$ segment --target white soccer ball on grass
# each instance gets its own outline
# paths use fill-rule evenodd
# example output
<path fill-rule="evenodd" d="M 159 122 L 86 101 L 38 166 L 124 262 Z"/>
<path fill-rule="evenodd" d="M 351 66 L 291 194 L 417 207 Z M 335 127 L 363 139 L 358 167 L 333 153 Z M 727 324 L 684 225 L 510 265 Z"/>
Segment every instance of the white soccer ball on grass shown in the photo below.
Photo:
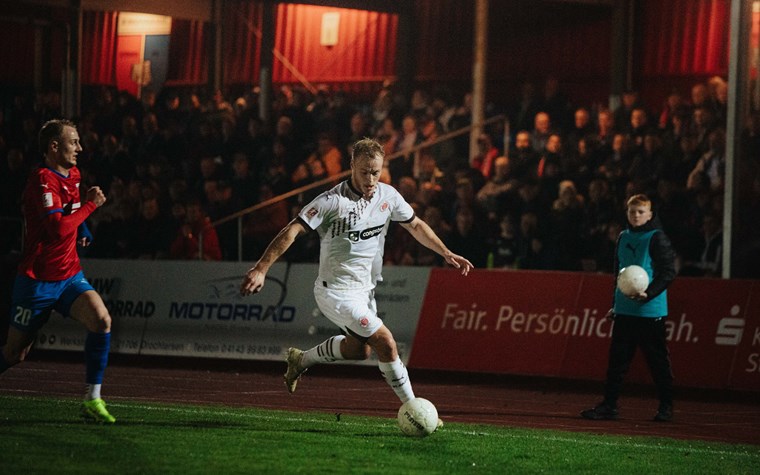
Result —
<path fill-rule="evenodd" d="M 415 437 L 424 437 L 431 434 L 437 429 L 439 420 L 437 408 L 429 400 L 417 397 L 408 401 L 401 406 L 398 412 L 398 426 L 405 435 Z"/>
<path fill-rule="evenodd" d="M 623 294 L 630 297 L 638 295 L 641 292 L 645 291 L 649 284 L 649 277 L 646 271 L 641 267 L 637 265 L 631 265 L 621 269 L 617 278 L 617 286 Z"/>

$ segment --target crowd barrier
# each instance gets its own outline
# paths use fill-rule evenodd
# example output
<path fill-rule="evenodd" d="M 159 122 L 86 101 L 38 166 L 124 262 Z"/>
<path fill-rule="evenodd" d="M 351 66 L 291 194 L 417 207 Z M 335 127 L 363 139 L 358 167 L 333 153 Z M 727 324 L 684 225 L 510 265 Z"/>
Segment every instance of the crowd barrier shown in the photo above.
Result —
<path fill-rule="evenodd" d="M 475 270 L 465 278 L 452 268 L 386 267 L 376 294 L 380 315 L 396 337 L 402 360 L 411 368 L 544 376 L 601 381 L 606 369 L 608 347 L 613 323 L 604 317 L 610 306 L 614 281 L 612 275 L 560 272 Z M 312 291 L 317 272 L 316 264 L 274 264 L 261 294 L 242 298 L 237 290 L 248 264 L 231 263 L 83 260 L 86 275 L 105 300 L 113 318 L 112 353 L 283 361 L 288 346 L 312 347 L 337 331 L 317 310 Z M 685 387 L 720 388 L 760 391 L 760 281 L 677 278 L 668 290 L 669 312 L 667 327 L 676 385 Z M 77 323 L 59 317 L 51 319 L 38 336 L 37 348 L 81 351 L 85 334 Z M 640 353 L 626 380 L 645 383 L 651 381 Z"/>

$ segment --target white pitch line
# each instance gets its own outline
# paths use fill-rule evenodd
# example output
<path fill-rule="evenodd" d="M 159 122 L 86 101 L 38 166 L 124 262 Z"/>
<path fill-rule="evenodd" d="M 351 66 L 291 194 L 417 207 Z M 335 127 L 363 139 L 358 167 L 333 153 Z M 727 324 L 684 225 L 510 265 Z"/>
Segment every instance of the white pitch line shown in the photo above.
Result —
<path fill-rule="evenodd" d="M 582 445 L 593 445 L 619 448 L 658 449 L 678 452 L 685 451 L 711 455 L 734 455 L 760 458 L 760 451 L 753 453 L 745 451 L 731 451 L 690 447 L 685 449 L 659 445 L 640 443 L 622 443 L 581 439 L 569 437 L 502 434 L 487 432 L 477 432 L 453 429 L 448 426 L 445 431 L 467 435 L 500 437 L 509 439 L 546 440 L 558 442 L 571 443 Z M 243 414 L 225 411 L 187 408 L 126 405 L 115 403 L 110 406 L 122 406 L 126 408 L 134 408 L 172 412 L 181 412 L 193 414 L 206 414 L 210 413 L 219 415 L 264 420 L 284 420 L 295 422 L 326 423 L 326 419 L 296 417 L 268 416 L 253 414 Z M 340 421 L 345 425 L 352 425 L 364 427 L 364 424 Z M 330 424 L 335 423 L 330 420 Z"/>
<path fill-rule="evenodd" d="M 634 448 L 648 450 L 657 450 L 677 452 L 691 452 L 709 455 L 719 455 L 741 456 L 753 458 L 760 458 L 760 452 L 734 451 L 689 447 L 684 449 L 660 445 L 640 443 L 621 443 L 609 441 L 583 439 L 568 437 L 494 433 L 485 431 L 457 430 L 447 426 L 444 430 L 448 432 L 474 436 L 485 436 L 514 439 L 550 441 L 582 445 L 592 445 L 616 448 Z M 282 420 L 293 422 L 326 423 L 325 418 L 316 418 L 273 416 L 235 412 L 215 409 L 211 406 L 203 409 L 183 408 L 172 406 L 159 406 L 128 404 L 124 404 L 117 402 L 111 402 L 109 407 L 133 408 L 150 411 L 213 415 L 253 419 L 269 421 Z M 363 424 L 341 420 L 340 424 L 352 426 L 367 427 Z M 10 398 L 27 400 L 29 399 L 16 396 L 5 396 Z M 58 401 L 62 403 L 69 403 L 64 401 Z M 330 424 L 335 424 L 331 419 Z"/>

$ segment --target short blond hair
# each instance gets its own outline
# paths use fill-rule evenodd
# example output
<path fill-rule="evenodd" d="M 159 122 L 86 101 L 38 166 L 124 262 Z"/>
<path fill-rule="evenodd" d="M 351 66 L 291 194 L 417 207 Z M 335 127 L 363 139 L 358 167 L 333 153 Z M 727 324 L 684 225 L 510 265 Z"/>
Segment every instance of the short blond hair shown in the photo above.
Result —
<path fill-rule="evenodd" d="M 644 194 L 636 194 L 630 197 L 629 197 L 626 203 L 626 210 L 632 206 L 648 206 L 651 210 L 652 203 L 648 196 Z"/>
<path fill-rule="evenodd" d="M 354 162 L 363 159 L 369 160 L 377 158 L 384 159 L 385 155 L 384 149 L 378 142 L 373 139 L 365 137 L 354 144 L 352 148 L 352 155 L 351 160 Z"/>

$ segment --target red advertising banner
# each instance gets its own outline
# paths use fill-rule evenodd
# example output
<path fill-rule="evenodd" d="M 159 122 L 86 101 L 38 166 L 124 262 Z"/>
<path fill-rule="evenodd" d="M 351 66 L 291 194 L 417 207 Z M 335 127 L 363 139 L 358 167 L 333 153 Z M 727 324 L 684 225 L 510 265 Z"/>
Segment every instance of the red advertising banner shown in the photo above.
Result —
<path fill-rule="evenodd" d="M 464 281 L 455 269 L 432 269 L 409 364 L 417 368 L 549 376 L 556 377 L 601 380 L 605 375 L 612 324 L 605 316 L 611 304 L 614 281 L 611 275 L 579 273 L 525 271 L 474 271 Z M 669 314 L 667 324 L 669 344 L 677 386 L 692 387 L 729 388 L 760 391 L 760 281 L 678 278 L 668 290 Z M 627 380 L 641 382 L 651 381 L 642 356 L 638 354 Z"/>

